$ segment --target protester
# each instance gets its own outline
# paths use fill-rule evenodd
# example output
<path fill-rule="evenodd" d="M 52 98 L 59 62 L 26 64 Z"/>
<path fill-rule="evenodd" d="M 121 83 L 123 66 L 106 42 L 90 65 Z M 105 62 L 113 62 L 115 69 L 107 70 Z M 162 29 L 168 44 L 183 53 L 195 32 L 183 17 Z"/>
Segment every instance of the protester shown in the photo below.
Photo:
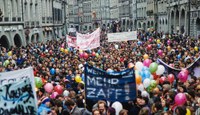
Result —
<path fill-rule="evenodd" d="M 86 76 L 84 74 L 84 64 L 88 64 L 106 71 L 121 71 L 129 68 L 130 64 L 131 63 L 136 71 L 138 71 L 137 64 L 137 62 L 143 62 L 147 59 L 158 64 L 163 64 L 166 71 L 161 74 L 154 72 L 147 74 L 153 80 L 155 80 L 156 85 L 151 89 L 145 86 L 143 78 L 137 85 L 138 89 L 136 99 L 127 104 L 130 108 L 125 108 L 118 114 L 123 115 L 129 114 L 130 115 L 170 115 L 175 114 L 180 115 L 184 115 L 189 112 L 192 114 L 199 115 L 200 111 L 200 76 L 194 76 L 196 75 L 192 70 L 188 70 L 189 78 L 185 79 L 179 79 L 178 74 L 176 70 L 181 70 L 179 72 L 188 67 L 193 68 L 199 66 L 199 61 L 200 39 L 195 39 L 188 36 L 184 36 L 176 34 L 166 34 L 165 39 L 161 39 L 163 33 L 159 33 L 155 31 L 150 32 L 138 31 L 138 40 L 118 42 L 109 43 L 105 32 L 101 32 L 101 46 L 98 48 L 84 51 L 69 47 L 64 39 L 48 41 L 45 43 L 32 43 L 24 47 L 16 48 L 15 46 L 8 49 L 1 47 L 0 68 L 1 73 L 21 69 L 32 66 L 34 71 L 34 76 L 42 79 L 42 87 L 36 88 L 37 92 L 38 106 L 38 114 L 41 115 L 45 114 L 70 115 L 84 115 L 88 114 L 99 115 L 111 115 L 115 114 L 117 110 L 107 103 L 108 102 L 100 99 L 89 113 L 87 106 L 94 106 L 86 103 L 85 85 L 84 81 Z M 186 99 L 180 100 L 176 97 L 178 94 L 185 95 Z M 151 63 L 144 63 L 148 65 L 148 70 Z M 48 82 L 50 84 L 45 87 Z M 180 103 L 185 100 L 185 103 Z"/>

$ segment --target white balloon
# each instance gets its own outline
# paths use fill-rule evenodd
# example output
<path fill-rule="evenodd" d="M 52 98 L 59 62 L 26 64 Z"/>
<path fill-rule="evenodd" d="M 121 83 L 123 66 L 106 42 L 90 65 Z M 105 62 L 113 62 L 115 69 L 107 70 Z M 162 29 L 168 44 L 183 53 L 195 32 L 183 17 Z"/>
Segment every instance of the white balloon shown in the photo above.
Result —
<path fill-rule="evenodd" d="M 116 44 L 114 45 L 116 50 L 117 49 L 120 47 Z"/>
<path fill-rule="evenodd" d="M 142 92 L 141 96 L 144 97 L 148 97 L 149 99 L 149 93 L 146 91 L 142 91 Z"/>
<path fill-rule="evenodd" d="M 67 97 L 69 95 L 69 91 L 67 90 L 66 89 L 63 93 L 63 96 Z"/>
<path fill-rule="evenodd" d="M 136 62 L 136 65 L 135 65 L 138 71 L 141 71 L 143 67 L 144 66 L 142 62 Z"/>
<path fill-rule="evenodd" d="M 149 86 L 151 82 L 149 81 L 152 81 L 148 78 L 146 78 L 143 82 L 144 87 L 147 88 Z"/>
<path fill-rule="evenodd" d="M 158 65 L 158 68 L 156 72 L 157 75 L 162 75 L 165 71 L 165 67 L 162 65 Z"/>
<path fill-rule="evenodd" d="M 119 102 L 117 101 L 113 103 L 111 107 L 113 107 L 115 109 L 116 113 L 116 115 L 119 115 L 119 113 L 123 108 L 122 104 Z"/>
<path fill-rule="evenodd" d="M 137 89 L 141 91 L 141 92 L 144 91 L 144 87 L 143 84 L 139 84 L 141 85 L 137 85 Z"/>

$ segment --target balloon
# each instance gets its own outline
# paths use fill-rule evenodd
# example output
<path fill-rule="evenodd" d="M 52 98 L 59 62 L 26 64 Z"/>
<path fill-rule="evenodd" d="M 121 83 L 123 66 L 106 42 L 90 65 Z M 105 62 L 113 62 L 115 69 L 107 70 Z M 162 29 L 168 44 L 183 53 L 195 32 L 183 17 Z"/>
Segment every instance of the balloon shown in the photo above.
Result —
<path fill-rule="evenodd" d="M 80 52 L 79 55 L 80 58 L 83 58 L 84 56 L 83 52 Z"/>
<path fill-rule="evenodd" d="M 167 46 L 167 50 L 170 51 L 171 49 L 171 47 L 169 46 Z"/>
<path fill-rule="evenodd" d="M 187 100 L 186 95 L 183 93 L 178 93 L 175 97 L 175 101 L 176 105 L 180 106 L 178 105 L 184 105 Z"/>
<path fill-rule="evenodd" d="M 8 67 L 6 66 L 10 63 L 9 60 L 6 60 L 3 64 L 4 67 Z"/>
<path fill-rule="evenodd" d="M 75 80 L 78 84 L 79 83 L 83 80 L 82 79 L 80 76 L 81 75 L 76 75 Z"/>
<path fill-rule="evenodd" d="M 87 53 L 85 52 L 84 51 L 83 56 L 86 60 L 88 57 L 89 57 Z"/>
<path fill-rule="evenodd" d="M 114 46 L 116 50 L 117 48 L 118 50 L 119 46 L 115 44 Z"/>
<path fill-rule="evenodd" d="M 150 78 L 151 73 L 147 70 L 145 70 L 144 73 L 144 77 L 146 78 Z"/>
<path fill-rule="evenodd" d="M 157 44 L 161 43 L 160 42 L 160 39 L 157 39 Z"/>
<path fill-rule="evenodd" d="M 67 90 L 66 89 L 63 93 L 63 97 L 64 95 L 65 97 L 69 95 L 69 91 Z"/>
<path fill-rule="evenodd" d="M 143 43 L 140 41 L 138 41 L 137 44 L 140 45 Z"/>
<path fill-rule="evenodd" d="M 44 87 L 44 88 L 47 93 L 51 93 L 53 90 L 53 85 L 50 83 L 46 83 Z"/>
<path fill-rule="evenodd" d="M 109 68 L 108 70 L 107 68 L 107 73 L 110 73 L 115 72 L 113 70 Z"/>
<path fill-rule="evenodd" d="M 152 90 L 157 93 L 159 92 L 159 88 L 157 87 Z"/>
<path fill-rule="evenodd" d="M 158 64 L 155 62 L 154 62 L 150 64 L 149 69 L 151 73 L 152 73 L 156 72 L 158 68 Z"/>
<path fill-rule="evenodd" d="M 79 50 L 79 53 L 83 53 L 83 50 Z"/>
<path fill-rule="evenodd" d="M 170 45 L 171 41 L 169 40 L 168 39 L 167 44 Z"/>
<path fill-rule="evenodd" d="M 146 54 L 144 54 L 143 57 L 144 59 L 148 59 L 150 57 Z"/>
<path fill-rule="evenodd" d="M 136 75 L 136 79 L 135 77 L 136 81 L 136 84 L 141 84 L 142 80 L 141 76 Z"/>
<path fill-rule="evenodd" d="M 60 51 L 63 52 L 64 50 L 64 48 L 60 48 Z"/>
<path fill-rule="evenodd" d="M 164 77 L 161 77 L 159 81 L 161 85 L 162 83 L 163 85 L 163 82 L 167 80 L 166 77 L 162 76 Z"/>
<path fill-rule="evenodd" d="M 41 88 L 43 84 L 42 79 L 40 77 L 36 77 L 34 78 L 35 80 L 35 84 L 37 88 Z"/>
<path fill-rule="evenodd" d="M 147 47 L 147 50 L 151 50 L 152 48 L 153 47 L 149 44 Z"/>
<path fill-rule="evenodd" d="M 149 71 L 149 68 L 145 66 L 142 68 L 142 71 L 147 71 L 145 70 Z"/>
<path fill-rule="evenodd" d="M 96 53 L 94 52 L 92 52 L 92 56 L 96 56 Z"/>
<path fill-rule="evenodd" d="M 181 54 L 177 55 L 177 59 L 181 59 L 181 55 L 179 55 Z"/>
<path fill-rule="evenodd" d="M 174 78 L 175 79 L 173 74 L 169 74 L 168 77 L 167 77 L 169 82 L 172 83 L 174 82 Z"/>
<path fill-rule="evenodd" d="M 128 66 L 129 69 L 134 67 L 134 64 L 133 63 L 129 63 Z"/>
<path fill-rule="evenodd" d="M 198 47 L 196 45 L 194 48 L 195 51 L 198 51 Z"/>
<path fill-rule="evenodd" d="M 141 62 L 136 62 L 136 65 L 135 65 L 138 71 L 141 71 L 143 67 L 143 63 Z"/>
<path fill-rule="evenodd" d="M 155 80 L 151 80 L 150 86 L 153 88 L 156 88 L 157 84 Z"/>
<path fill-rule="evenodd" d="M 138 84 L 137 87 L 137 89 L 141 91 L 141 92 L 144 91 L 144 88 L 143 84 Z"/>
<path fill-rule="evenodd" d="M 161 48 L 161 45 L 159 44 L 156 45 L 158 46 L 156 47 Z"/>
<path fill-rule="evenodd" d="M 66 49 L 63 51 L 67 54 L 68 53 L 68 49 Z"/>
<path fill-rule="evenodd" d="M 53 67 L 50 71 L 50 74 L 53 75 L 56 73 L 55 69 Z"/>
<path fill-rule="evenodd" d="M 182 82 L 186 82 L 188 78 L 188 74 L 184 73 L 186 72 L 181 71 L 178 75 L 179 80 Z"/>
<path fill-rule="evenodd" d="M 9 51 L 8 54 L 8 56 L 12 56 L 12 51 Z"/>
<path fill-rule="evenodd" d="M 53 92 L 50 96 L 50 98 L 55 99 L 58 94 L 57 92 Z"/>
<path fill-rule="evenodd" d="M 187 110 L 186 115 L 191 115 L 191 112 L 187 107 L 186 112 Z"/>
<path fill-rule="evenodd" d="M 147 88 L 150 84 L 151 83 L 149 78 L 146 78 L 143 82 L 144 87 Z"/>
<path fill-rule="evenodd" d="M 158 55 L 161 56 L 163 55 L 163 51 L 162 50 L 158 50 Z"/>
<path fill-rule="evenodd" d="M 147 67 L 149 67 L 152 61 L 150 59 L 146 59 L 143 61 L 143 65 Z"/>
<path fill-rule="evenodd" d="M 149 42 L 152 42 L 154 40 L 151 38 L 149 38 Z"/>
<path fill-rule="evenodd" d="M 182 69 L 182 72 L 187 73 L 185 74 L 189 75 L 189 71 L 186 69 Z"/>
<path fill-rule="evenodd" d="M 63 92 L 63 87 L 61 85 L 57 85 L 54 87 L 54 91 L 61 95 Z"/>
<path fill-rule="evenodd" d="M 115 111 L 116 115 L 119 115 L 119 113 L 123 108 L 122 104 L 119 102 L 117 101 L 113 103 L 111 107 L 113 107 L 114 108 L 116 112 Z"/>
<path fill-rule="evenodd" d="M 99 53 L 96 53 L 96 57 L 99 57 Z"/>
<path fill-rule="evenodd" d="M 152 73 L 154 81 L 155 80 L 160 77 L 158 76 L 160 75 L 155 74 L 157 73 Z"/>
<path fill-rule="evenodd" d="M 162 65 L 158 65 L 158 68 L 156 72 L 157 75 L 162 75 L 165 71 L 165 67 Z"/>
<path fill-rule="evenodd" d="M 146 91 L 142 91 L 141 96 L 144 97 L 150 98 L 148 97 L 150 97 L 148 92 Z"/>

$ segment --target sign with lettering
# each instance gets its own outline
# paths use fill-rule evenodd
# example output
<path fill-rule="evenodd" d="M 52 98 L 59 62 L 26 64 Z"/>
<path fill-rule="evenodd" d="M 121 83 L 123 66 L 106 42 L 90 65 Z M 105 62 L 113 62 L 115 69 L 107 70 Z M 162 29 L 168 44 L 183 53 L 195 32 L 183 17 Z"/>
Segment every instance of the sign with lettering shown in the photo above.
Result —
<path fill-rule="evenodd" d="M 37 113 L 36 108 L 37 108 L 35 104 L 34 92 L 32 89 L 31 82 L 29 78 L 27 79 L 26 79 L 16 83 L 12 83 L 1 86 L 0 91 L 0 113 L 1 115 L 5 114 L 3 115 L 21 114 L 34 115 Z"/>
<path fill-rule="evenodd" d="M 34 115 L 37 110 L 37 101 L 35 89 L 34 76 L 32 67 L 29 67 L 24 69 L 8 72 L 6 72 L 0 73 L 0 104 L 2 104 L 4 105 L 1 105 L 0 113 L 1 115 L 1 112 L 6 112 L 10 115 L 11 114 L 9 113 L 14 111 L 17 113 L 11 113 L 12 114 L 29 114 Z M 15 99 L 18 102 L 22 100 L 25 101 L 25 100 L 29 102 L 21 104 L 22 102 L 18 105 L 17 103 L 16 105 Z M 23 80 L 23 85 L 19 83 Z M 26 80 L 26 84 L 24 81 L 24 80 Z M 30 81 L 30 82 L 28 81 L 29 79 Z M 16 112 L 21 112 L 19 113 Z M 27 97 L 28 95 L 28 99 Z M 32 101 L 33 100 L 35 101 Z M 6 103 L 3 103 L 4 102 Z M 13 104 L 10 104 L 11 103 Z M 32 106 L 29 106 L 30 105 Z"/>
<path fill-rule="evenodd" d="M 137 31 L 130 31 L 132 32 L 127 32 L 113 33 L 108 33 L 108 42 L 117 42 L 126 41 L 133 40 L 137 40 Z"/>
<path fill-rule="evenodd" d="M 86 98 L 95 101 L 97 101 L 101 99 L 105 99 L 108 101 L 115 102 L 113 101 L 128 102 L 129 100 L 133 100 L 136 96 L 136 87 L 134 70 L 133 69 L 129 69 L 119 72 L 113 72 L 109 73 L 105 71 L 99 69 L 88 65 L 86 63 L 85 68 L 85 82 Z"/>

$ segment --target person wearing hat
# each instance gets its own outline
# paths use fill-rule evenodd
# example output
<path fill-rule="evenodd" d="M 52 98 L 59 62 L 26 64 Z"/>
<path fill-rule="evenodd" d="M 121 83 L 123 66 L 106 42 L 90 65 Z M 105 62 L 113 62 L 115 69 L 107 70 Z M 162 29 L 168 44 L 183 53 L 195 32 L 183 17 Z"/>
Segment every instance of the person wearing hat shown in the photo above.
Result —
<path fill-rule="evenodd" d="M 38 114 L 39 115 L 49 114 L 51 112 L 50 105 L 50 98 L 46 97 L 42 100 L 42 102 L 39 107 L 37 112 Z"/>

